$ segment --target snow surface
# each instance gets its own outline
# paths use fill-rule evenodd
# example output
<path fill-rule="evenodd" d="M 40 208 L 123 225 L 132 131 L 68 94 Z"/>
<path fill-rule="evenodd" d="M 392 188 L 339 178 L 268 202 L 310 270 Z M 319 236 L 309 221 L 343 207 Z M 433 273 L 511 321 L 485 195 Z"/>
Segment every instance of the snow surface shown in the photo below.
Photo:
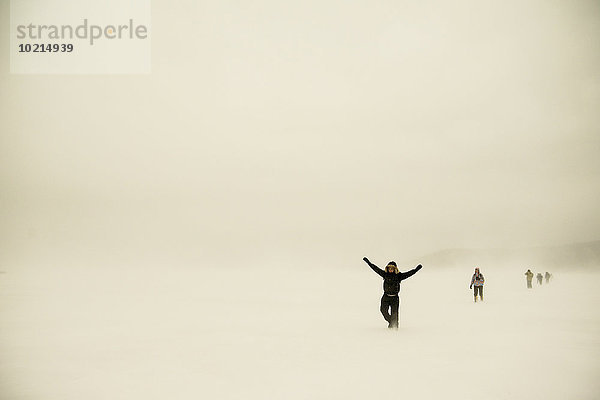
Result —
<path fill-rule="evenodd" d="M 469 286 L 472 269 L 455 270 L 425 268 L 402 284 L 400 330 L 390 332 L 378 311 L 382 280 L 359 259 L 355 265 L 343 266 L 259 268 L 245 267 L 132 267 L 117 269 L 51 267 L 8 269 L 0 277 L 0 397 L 4 399 L 83 400 L 110 399 L 343 399 L 407 398 L 430 399 L 600 399 L 600 313 L 599 274 L 556 274 L 553 283 L 526 290 L 523 269 L 486 269 L 485 302 L 474 304 Z"/>

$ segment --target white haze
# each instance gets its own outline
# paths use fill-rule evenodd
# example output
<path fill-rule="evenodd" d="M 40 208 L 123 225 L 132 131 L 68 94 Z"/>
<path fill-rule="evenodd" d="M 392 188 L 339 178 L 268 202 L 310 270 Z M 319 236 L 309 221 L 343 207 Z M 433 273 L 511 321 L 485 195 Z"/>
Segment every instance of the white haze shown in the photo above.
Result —
<path fill-rule="evenodd" d="M 152 1 L 152 75 L 9 75 L 8 70 L 9 1 L 0 1 L 0 195 L 0 315 L 0 396 L 1 400 L 200 399 L 372 399 L 398 397 L 449 399 L 600 399 L 598 276 L 577 274 L 577 261 L 566 263 L 551 286 L 526 291 L 522 265 L 480 266 L 487 279 L 485 304 L 474 304 L 468 286 L 473 264 L 456 271 L 431 264 L 402 285 L 401 330 L 390 333 L 378 312 L 381 281 L 360 259 L 367 255 L 376 263 L 411 260 L 448 248 L 521 249 L 600 239 L 600 133 L 600 11 L 598 1 L 340 1 L 336 0 L 278 1 Z"/>
<path fill-rule="evenodd" d="M 427 266 L 402 284 L 401 328 L 390 332 L 378 311 L 382 280 L 359 259 L 354 264 L 334 267 L 317 264 L 310 268 L 292 263 L 274 268 L 192 268 L 66 269 L 25 270 L 0 276 L 0 338 L 2 393 L 5 399 L 79 400 L 122 399 L 354 399 L 400 397 L 431 399 L 597 399 L 600 392 L 597 376 L 600 370 L 599 274 L 556 274 L 553 282 L 527 291 L 522 269 L 481 270 L 486 274 L 485 303 L 473 303 L 469 269 L 439 271 Z"/>
<path fill-rule="evenodd" d="M 239 256 L 261 259 L 266 254 L 295 258 L 299 256 L 356 257 L 355 248 L 370 254 L 399 254 L 409 259 L 445 248 L 527 247 L 587 241 L 599 238 L 600 165 L 598 161 L 600 92 L 600 12 L 597 1 L 550 3 L 546 1 L 371 2 L 311 1 L 295 3 L 277 1 L 239 2 L 178 0 L 152 3 L 152 75 L 93 76 L 11 75 L 3 71 L 0 81 L 0 179 L 2 190 L 2 253 L 6 262 L 110 263 L 126 260 L 196 263 L 219 262 Z M 2 2 L 0 11 L 7 20 L 9 2 Z M 0 37 L 7 39 L 8 30 L 0 30 Z"/>

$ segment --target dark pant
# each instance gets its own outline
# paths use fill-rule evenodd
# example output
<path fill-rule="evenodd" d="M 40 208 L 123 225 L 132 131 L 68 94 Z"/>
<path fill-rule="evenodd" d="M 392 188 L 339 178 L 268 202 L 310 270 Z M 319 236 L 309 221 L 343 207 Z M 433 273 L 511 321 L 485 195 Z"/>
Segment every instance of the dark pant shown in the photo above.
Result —
<path fill-rule="evenodd" d="M 398 328 L 399 310 L 399 296 L 389 296 L 384 294 L 381 299 L 381 303 L 380 310 L 384 318 L 388 323 L 388 328 Z M 389 312 L 391 308 L 391 313 Z"/>
<path fill-rule="evenodd" d="M 483 286 L 474 286 L 474 296 L 477 297 L 479 292 L 480 299 L 483 300 Z"/>
<path fill-rule="evenodd" d="M 532 288 L 532 280 L 529 280 L 528 278 L 527 283 L 527 288 Z"/>

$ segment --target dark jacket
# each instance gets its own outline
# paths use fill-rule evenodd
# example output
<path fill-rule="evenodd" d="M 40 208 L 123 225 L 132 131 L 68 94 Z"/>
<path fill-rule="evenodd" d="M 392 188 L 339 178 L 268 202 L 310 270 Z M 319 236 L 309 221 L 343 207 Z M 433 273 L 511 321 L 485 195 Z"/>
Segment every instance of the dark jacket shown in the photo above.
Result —
<path fill-rule="evenodd" d="M 400 282 L 405 279 L 409 278 L 422 268 L 420 264 L 414 269 L 407 272 L 388 272 L 379 268 L 374 264 L 366 260 L 365 260 L 372 269 L 379 275 L 384 279 L 383 285 L 384 293 L 388 295 L 398 295 L 400 288 Z"/>

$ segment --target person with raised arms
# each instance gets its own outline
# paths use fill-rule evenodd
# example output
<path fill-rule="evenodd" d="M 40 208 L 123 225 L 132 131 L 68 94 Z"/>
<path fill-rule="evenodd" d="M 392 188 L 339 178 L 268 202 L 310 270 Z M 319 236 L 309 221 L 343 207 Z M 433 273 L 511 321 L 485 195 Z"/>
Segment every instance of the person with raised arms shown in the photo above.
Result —
<path fill-rule="evenodd" d="M 415 268 L 407 272 L 400 272 L 397 267 L 396 263 L 394 261 L 390 261 L 384 270 L 369 261 L 367 257 L 362 258 L 371 268 L 375 272 L 383 278 L 383 287 L 384 293 L 381 299 L 380 310 L 384 318 L 388 323 L 388 328 L 393 329 L 398 329 L 399 321 L 399 300 L 400 282 L 405 279 L 409 278 L 422 268 L 420 264 Z"/>

